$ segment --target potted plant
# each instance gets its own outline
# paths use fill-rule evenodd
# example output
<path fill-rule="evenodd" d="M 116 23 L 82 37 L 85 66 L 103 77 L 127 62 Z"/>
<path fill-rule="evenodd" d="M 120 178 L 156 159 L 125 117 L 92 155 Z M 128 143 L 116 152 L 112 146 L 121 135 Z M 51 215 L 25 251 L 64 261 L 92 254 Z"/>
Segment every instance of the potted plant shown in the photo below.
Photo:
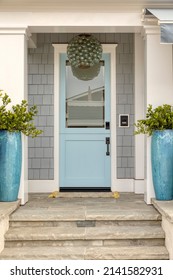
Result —
<path fill-rule="evenodd" d="M 20 183 L 21 169 L 22 157 L 22 153 L 21 132 L 27 136 L 35 137 L 42 133 L 42 131 L 37 129 L 32 121 L 37 113 L 37 107 L 34 105 L 28 109 L 28 104 L 26 100 L 22 100 L 20 104 L 14 105 L 10 108 L 11 99 L 9 98 L 8 94 L 1 90 L 0 91 L 0 201 L 13 201 L 17 200 Z"/>
<path fill-rule="evenodd" d="M 146 119 L 138 120 L 136 124 L 135 123 L 136 129 L 135 134 L 146 134 L 151 137 L 151 153 L 152 173 L 154 189 L 155 189 L 156 199 L 161 200 L 173 200 L 173 113 L 172 106 L 167 104 L 163 105 L 153 109 L 152 104 L 148 106 L 146 115 Z"/>

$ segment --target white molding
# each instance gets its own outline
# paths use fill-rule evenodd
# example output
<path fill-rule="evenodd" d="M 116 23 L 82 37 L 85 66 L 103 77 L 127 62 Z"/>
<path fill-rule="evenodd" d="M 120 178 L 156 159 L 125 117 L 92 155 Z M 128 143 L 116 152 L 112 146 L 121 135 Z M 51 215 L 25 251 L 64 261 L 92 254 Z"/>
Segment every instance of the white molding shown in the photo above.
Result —
<path fill-rule="evenodd" d="M 134 192 L 134 179 L 116 179 L 114 183 L 114 187 L 113 185 L 111 190 L 113 191 L 124 192 Z"/>
<path fill-rule="evenodd" d="M 111 57 L 110 59 L 111 75 L 110 79 L 111 81 L 111 190 L 114 187 L 116 179 L 116 168 L 117 170 L 116 163 L 116 57 L 115 53 L 117 44 L 104 44 L 102 45 L 103 49 L 104 54 L 105 53 L 109 53 Z M 54 173 L 56 185 L 59 186 L 59 128 L 59 87 L 60 83 L 59 76 L 59 54 L 62 53 L 66 53 L 67 44 L 53 44 L 54 50 L 54 106 L 54 110 L 55 114 L 54 119 Z"/>
<path fill-rule="evenodd" d="M 27 35 L 25 36 L 29 39 L 31 35 L 31 34 L 27 26 L 23 27 L 13 27 L 15 28 L 9 27 L 10 28 L 6 27 L 0 27 L 0 34 L 3 35 L 1 34 L 6 35 Z"/>
<path fill-rule="evenodd" d="M 22 134 L 22 168 L 21 172 L 20 187 L 18 197 L 19 198 L 21 199 L 21 205 L 24 205 L 28 200 L 29 185 L 28 176 L 28 137 Z"/>
<path fill-rule="evenodd" d="M 58 44 L 53 44 L 54 50 L 54 180 L 56 185 L 57 185 L 59 191 L 59 132 L 60 128 L 59 123 L 60 119 L 58 118 L 60 117 L 59 114 L 60 100 L 59 96 L 60 96 L 59 92 L 60 84 L 60 53 L 62 53 L 66 52 L 67 45 L 66 44 L 62 44 L 56 45 Z"/>
<path fill-rule="evenodd" d="M 116 191 L 123 192 L 134 192 L 134 188 L 136 194 L 144 194 L 145 182 L 144 180 L 125 179 L 117 179 L 115 180 L 115 184 L 116 185 L 112 186 L 112 192 Z M 54 180 L 30 180 L 28 181 L 29 185 L 29 193 L 47 193 L 55 191 L 59 191 L 59 187 L 57 186 L 57 182 Z"/>
<path fill-rule="evenodd" d="M 29 180 L 29 193 L 47 193 L 55 191 L 59 191 L 59 188 L 56 181 L 54 180 Z M 115 183 L 113 187 L 112 185 L 111 191 L 128 192 L 134 192 L 134 185 L 134 184 L 138 184 L 138 191 L 135 192 L 136 193 L 143 193 L 141 183 L 140 181 L 142 181 L 144 183 L 142 180 L 137 180 L 136 181 L 132 179 L 118 179 L 114 180 Z"/>
<path fill-rule="evenodd" d="M 144 194 L 145 186 L 145 180 L 134 180 L 134 190 L 135 194 Z"/>
<path fill-rule="evenodd" d="M 145 185 L 145 181 L 143 180 L 126 179 L 116 179 L 115 184 L 112 188 L 112 191 L 127 192 L 134 192 L 136 194 L 144 194 Z"/>
<path fill-rule="evenodd" d="M 58 11 L 51 12 L 35 12 L 31 13 L 27 12 L 0 12 L 0 19 L 1 17 L 0 26 L 3 27 L 20 27 L 27 26 L 31 27 L 32 31 L 38 32 L 40 29 L 43 32 L 47 32 L 47 28 L 53 32 L 58 32 L 58 30 L 64 30 L 65 33 L 67 30 L 71 30 L 72 34 L 74 31 L 74 27 L 98 27 L 104 32 L 110 29 L 116 31 L 116 27 L 128 27 L 132 30 L 142 25 L 141 20 L 141 11 L 135 12 L 110 12 L 98 12 L 98 8 L 96 11 L 86 12 L 85 10 L 78 12 L 73 11 L 69 12 L 56 12 Z"/>
<path fill-rule="evenodd" d="M 145 91 L 144 86 L 145 88 L 144 79 L 144 42 L 140 34 L 135 34 L 135 74 L 134 72 L 135 78 L 134 80 L 135 86 L 134 92 L 135 96 L 135 122 L 136 124 L 137 120 L 142 119 L 145 117 L 144 108 L 145 110 L 145 103 L 144 99 Z M 144 179 L 145 174 L 144 172 L 145 156 L 144 149 L 145 145 L 144 140 L 144 135 L 136 135 L 135 138 L 135 179 Z"/>
<path fill-rule="evenodd" d="M 110 59 L 111 65 L 110 63 L 111 69 L 111 75 L 110 79 L 111 87 L 111 130 L 111 190 L 113 190 L 114 185 L 117 178 L 117 139 L 116 134 L 117 136 L 116 125 L 117 121 L 116 120 L 117 116 L 116 115 L 116 50 L 117 44 L 111 44 L 113 45 L 107 44 L 109 45 L 103 45 L 103 52 L 107 52 L 111 55 Z"/>
<path fill-rule="evenodd" d="M 59 187 L 57 186 L 57 182 L 54 180 L 30 180 L 28 181 L 29 189 L 29 193 L 44 193 L 48 192 L 59 191 Z"/>
<path fill-rule="evenodd" d="M 143 25 L 143 28 L 141 30 L 141 35 L 142 35 L 145 40 L 146 38 L 146 36 L 149 35 L 160 35 L 160 26 L 156 25 Z"/>

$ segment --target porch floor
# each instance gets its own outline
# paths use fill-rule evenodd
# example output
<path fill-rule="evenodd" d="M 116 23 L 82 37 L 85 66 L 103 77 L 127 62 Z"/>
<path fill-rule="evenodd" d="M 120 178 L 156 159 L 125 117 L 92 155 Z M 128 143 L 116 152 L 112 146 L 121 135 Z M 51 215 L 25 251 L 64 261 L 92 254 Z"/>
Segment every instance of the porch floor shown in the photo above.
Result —
<path fill-rule="evenodd" d="M 160 220 L 161 216 L 155 208 L 151 205 L 147 205 L 144 201 L 144 196 L 140 194 L 126 193 L 121 193 L 118 199 L 114 199 L 111 192 L 98 193 L 92 192 L 75 192 L 77 193 L 70 192 L 66 193 L 61 191 L 56 198 L 48 198 L 49 194 L 42 194 L 34 193 L 29 195 L 29 201 L 23 206 L 16 210 L 11 217 L 11 222 L 14 218 L 16 221 L 18 217 L 24 220 L 32 220 L 33 218 L 39 220 L 43 220 L 47 219 L 56 221 L 64 219 L 71 220 L 120 220 L 124 219 L 135 220 L 149 220 L 154 218 Z"/>

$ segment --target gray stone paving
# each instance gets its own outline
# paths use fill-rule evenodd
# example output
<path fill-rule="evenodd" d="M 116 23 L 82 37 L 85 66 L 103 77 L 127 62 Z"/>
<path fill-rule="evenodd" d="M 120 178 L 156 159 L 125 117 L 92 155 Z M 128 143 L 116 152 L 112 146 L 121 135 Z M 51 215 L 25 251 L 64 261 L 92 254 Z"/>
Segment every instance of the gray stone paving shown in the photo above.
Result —
<path fill-rule="evenodd" d="M 51 220 L 55 221 L 62 220 L 122 220 L 150 220 L 155 219 L 160 220 L 161 216 L 155 208 L 151 205 L 146 205 L 143 199 L 143 195 L 137 195 L 130 193 L 122 193 L 118 199 L 114 199 L 111 193 L 59 193 L 57 198 L 48 198 L 49 194 L 30 194 L 28 203 L 27 203 L 12 214 L 11 220 L 23 220 L 23 221 L 27 219 L 31 221 L 36 219 L 37 220 Z"/>
<path fill-rule="evenodd" d="M 6 242 L 5 248 L 0 255 L 0 259 L 100 259 L 170 259 L 164 243 L 165 235 L 161 225 L 161 214 L 151 205 L 146 205 L 143 199 L 143 195 L 137 195 L 130 193 L 121 193 L 118 199 L 113 198 L 112 193 L 58 193 L 58 198 L 48 198 L 49 194 L 30 194 L 28 203 L 16 210 L 10 217 L 10 227 L 5 236 Z"/>

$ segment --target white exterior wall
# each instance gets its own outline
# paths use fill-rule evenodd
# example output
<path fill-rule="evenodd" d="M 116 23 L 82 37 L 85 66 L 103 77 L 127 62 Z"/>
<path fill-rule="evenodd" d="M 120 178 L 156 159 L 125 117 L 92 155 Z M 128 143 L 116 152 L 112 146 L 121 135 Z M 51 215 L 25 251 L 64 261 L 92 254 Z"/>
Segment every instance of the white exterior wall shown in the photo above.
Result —
<path fill-rule="evenodd" d="M 173 104 L 173 79 L 172 72 L 173 68 L 172 59 L 172 45 L 160 45 L 160 39 L 159 28 L 148 27 L 145 31 L 145 105 L 151 104 L 156 107 L 162 104 Z M 151 147 L 150 143 L 151 141 L 150 137 L 146 137 L 146 166 L 145 189 L 145 200 L 147 203 L 151 203 L 151 198 L 155 197 L 152 179 L 151 160 Z"/>
<path fill-rule="evenodd" d="M 0 82 L 0 86 L 4 91 L 8 93 L 11 99 L 13 104 L 20 103 L 21 100 L 27 98 L 27 38 L 26 29 L 0 29 L 0 78 L 1 76 Z M 23 144 L 22 165 L 22 169 L 20 189 L 19 198 L 23 199 L 22 200 L 22 205 L 26 202 L 28 198 L 27 193 L 28 195 L 28 179 L 27 172 L 28 174 L 27 161 L 27 141 L 25 137 L 23 137 Z"/>

